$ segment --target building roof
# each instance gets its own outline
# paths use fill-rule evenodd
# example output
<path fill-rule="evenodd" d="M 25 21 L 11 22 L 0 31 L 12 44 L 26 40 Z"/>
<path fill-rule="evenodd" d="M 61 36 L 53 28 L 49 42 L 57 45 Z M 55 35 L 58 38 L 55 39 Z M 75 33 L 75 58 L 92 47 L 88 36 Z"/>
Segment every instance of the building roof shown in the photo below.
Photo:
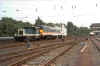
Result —
<path fill-rule="evenodd" d="M 89 27 L 100 27 L 100 23 L 94 23 Z"/>

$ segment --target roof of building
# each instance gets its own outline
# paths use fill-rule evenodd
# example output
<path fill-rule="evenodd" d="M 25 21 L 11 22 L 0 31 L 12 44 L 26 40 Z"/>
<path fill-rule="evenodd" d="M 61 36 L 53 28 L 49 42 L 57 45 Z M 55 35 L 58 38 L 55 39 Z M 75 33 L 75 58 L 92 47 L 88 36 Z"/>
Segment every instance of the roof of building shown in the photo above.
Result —
<path fill-rule="evenodd" d="M 89 27 L 100 27 L 100 23 L 94 23 Z"/>

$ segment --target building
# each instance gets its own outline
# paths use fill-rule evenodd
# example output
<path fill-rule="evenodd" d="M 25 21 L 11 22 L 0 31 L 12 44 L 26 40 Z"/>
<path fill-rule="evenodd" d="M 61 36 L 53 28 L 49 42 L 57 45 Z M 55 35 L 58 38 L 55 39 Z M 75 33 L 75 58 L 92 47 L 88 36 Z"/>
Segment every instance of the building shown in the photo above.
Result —
<path fill-rule="evenodd" d="M 100 23 L 93 23 L 90 27 L 92 31 L 100 31 Z"/>
<path fill-rule="evenodd" d="M 91 33 L 90 31 L 90 35 L 95 35 L 100 36 L 100 23 L 93 23 L 90 27 L 92 31 Z"/>

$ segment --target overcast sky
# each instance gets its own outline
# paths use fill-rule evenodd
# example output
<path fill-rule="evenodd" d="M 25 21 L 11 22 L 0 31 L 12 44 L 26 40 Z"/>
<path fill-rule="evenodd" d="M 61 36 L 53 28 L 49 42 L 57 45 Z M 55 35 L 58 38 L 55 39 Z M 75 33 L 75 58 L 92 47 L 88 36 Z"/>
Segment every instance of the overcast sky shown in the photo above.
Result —
<path fill-rule="evenodd" d="M 32 23 L 34 23 L 36 18 L 39 16 L 43 21 L 48 22 L 53 22 L 60 23 L 62 22 L 66 24 L 68 21 L 72 21 L 75 25 L 80 26 L 87 26 L 87 27 L 91 25 L 93 23 L 99 23 L 100 21 L 100 1 L 98 0 L 0 0 L 0 18 L 3 17 L 11 17 L 18 20 L 28 21 Z"/>

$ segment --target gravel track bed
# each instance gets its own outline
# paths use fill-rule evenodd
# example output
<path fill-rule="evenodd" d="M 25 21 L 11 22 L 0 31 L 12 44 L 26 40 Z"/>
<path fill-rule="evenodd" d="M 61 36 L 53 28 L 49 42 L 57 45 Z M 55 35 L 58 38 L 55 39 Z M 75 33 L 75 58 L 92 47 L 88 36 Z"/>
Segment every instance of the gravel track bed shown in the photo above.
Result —
<path fill-rule="evenodd" d="M 79 52 L 81 47 L 79 43 L 78 45 L 74 46 L 69 52 L 67 52 L 62 56 L 55 60 L 57 61 L 54 62 L 55 66 L 75 66 L 77 58 L 78 58 Z"/>
<path fill-rule="evenodd" d="M 11 53 L 15 52 L 22 51 L 27 48 L 26 47 L 25 45 L 22 46 L 18 45 L 20 46 L 15 47 L 17 46 L 13 47 L 4 49 L 0 49 L 0 55 L 3 54 Z M 31 48 L 34 48 L 32 49 L 42 47 L 48 45 L 58 43 L 62 43 L 62 41 L 52 41 L 47 43 L 46 40 L 44 43 L 42 42 L 31 43 Z M 67 43 L 72 41 L 73 40 L 68 40 L 64 42 L 68 42 Z"/>
<path fill-rule="evenodd" d="M 100 50 L 99 52 L 95 45 L 91 42 L 90 41 L 91 44 L 90 49 L 91 47 L 91 52 L 93 59 L 92 57 L 94 65 L 95 66 L 100 66 Z"/>
<path fill-rule="evenodd" d="M 26 62 L 24 65 L 32 66 L 37 65 L 37 66 L 41 65 L 45 63 L 51 59 L 58 55 L 63 51 L 71 45 L 68 46 L 67 44 L 66 46 L 59 48 L 55 49 L 54 51 L 50 51 L 47 53 L 43 54 L 39 57 L 34 59 L 32 59 Z"/>
<path fill-rule="evenodd" d="M 24 65 L 29 66 L 36 66 L 34 65 L 38 66 L 41 65 L 41 66 L 47 63 L 48 61 L 48 60 L 52 59 L 64 51 L 65 49 L 70 47 L 72 45 L 70 44 L 67 45 L 63 47 L 59 48 L 58 48 L 52 51 L 50 51 L 47 53 L 43 54 L 39 57 L 35 59 L 32 59 L 26 62 L 23 66 L 26 66 Z"/>
<path fill-rule="evenodd" d="M 50 49 L 47 48 L 47 49 L 43 49 L 44 51 L 40 51 L 40 52 L 36 53 L 36 55 L 39 55 L 40 56 L 41 54 L 40 54 L 41 52 L 46 52 L 47 53 L 48 50 L 50 50 Z M 19 59 L 23 58 L 23 59 L 28 59 L 22 55 L 21 56 L 16 58 L 16 60 L 19 60 L 20 61 Z M 10 62 L 9 61 L 7 61 L 7 64 L 11 63 L 11 61 L 14 62 L 14 63 L 11 64 L 13 64 L 16 63 L 16 61 L 13 61 L 13 59 L 12 60 L 11 59 L 8 59 L 11 60 Z M 30 55 L 29 54 L 25 54 L 30 57 L 30 58 L 31 54 L 33 55 L 35 55 L 34 53 L 30 53 Z M 55 50 L 57 48 L 57 45 L 54 46 L 55 47 Z M 60 45 L 58 45 L 59 47 L 58 47 L 59 48 L 59 47 L 62 47 L 63 45 L 60 46 Z M 52 49 L 54 50 L 53 47 L 51 47 L 51 51 Z M 2 65 L 5 65 L 5 63 L 2 63 Z M 34 56 L 33 58 L 35 58 Z M 50 47 L 49 47 L 50 48 Z M 43 54 L 43 53 L 42 53 Z"/>

